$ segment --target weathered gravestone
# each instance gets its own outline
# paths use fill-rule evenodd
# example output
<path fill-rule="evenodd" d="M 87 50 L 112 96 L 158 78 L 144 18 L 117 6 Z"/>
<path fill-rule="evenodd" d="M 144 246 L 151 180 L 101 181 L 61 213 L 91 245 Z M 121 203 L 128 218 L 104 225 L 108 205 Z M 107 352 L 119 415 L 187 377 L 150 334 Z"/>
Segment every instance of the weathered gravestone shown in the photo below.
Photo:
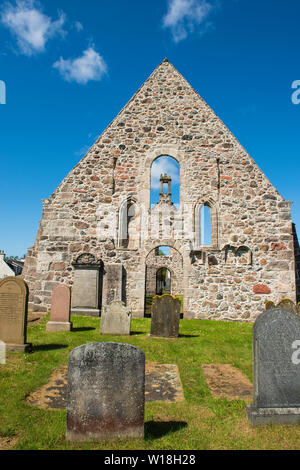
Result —
<path fill-rule="evenodd" d="M 105 266 L 103 278 L 103 285 L 102 306 L 106 306 L 110 304 L 113 300 L 124 301 L 125 299 L 125 293 L 126 275 L 123 265 L 115 263 L 109 264 L 106 263 Z"/>
<path fill-rule="evenodd" d="M 100 317 L 100 312 L 101 297 L 102 293 L 101 290 L 103 266 L 102 260 L 97 260 L 94 255 L 88 253 L 84 253 L 77 258 L 72 264 L 74 268 L 74 281 L 72 291 L 72 296 L 71 313 L 74 314 Z"/>
<path fill-rule="evenodd" d="M 54 287 L 52 295 L 52 299 L 50 315 L 50 320 L 46 326 L 46 331 L 70 331 L 72 328 L 72 324 L 70 321 L 70 310 L 71 292 L 69 287 L 63 284 Z"/>
<path fill-rule="evenodd" d="M 73 349 L 69 357 L 67 380 L 68 384 L 67 399 L 67 421 L 66 438 L 71 441 L 77 441 L 94 440 L 98 441 L 116 438 L 144 438 L 144 430 L 145 355 L 141 349 L 131 345 L 113 342 L 100 342 L 86 344 Z"/>
<path fill-rule="evenodd" d="M 253 376 L 254 392 L 253 403 L 247 407 L 247 416 L 253 425 L 268 424 L 295 424 L 300 423 L 300 319 L 292 312 L 280 309 L 267 310 L 256 319 L 253 329 Z"/>
<path fill-rule="evenodd" d="M 27 322 L 28 300 L 28 288 L 26 283 L 19 277 L 6 277 L 0 281 L 0 340 L 4 342 L 7 350 L 15 350 L 26 351 L 31 348 L 31 344 L 26 344 Z"/>
<path fill-rule="evenodd" d="M 124 335 L 130 335 L 131 315 L 131 309 L 125 306 L 123 302 L 119 301 L 112 301 L 109 306 L 104 307 L 101 316 L 100 330 L 101 334 Z"/>
<path fill-rule="evenodd" d="M 181 306 L 180 300 L 175 298 L 172 295 L 166 294 L 161 296 L 155 296 L 153 300 L 151 320 L 151 330 L 150 334 L 153 336 L 162 337 L 166 337 L 171 338 L 178 337 L 179 331 L 179 326 Z"/>

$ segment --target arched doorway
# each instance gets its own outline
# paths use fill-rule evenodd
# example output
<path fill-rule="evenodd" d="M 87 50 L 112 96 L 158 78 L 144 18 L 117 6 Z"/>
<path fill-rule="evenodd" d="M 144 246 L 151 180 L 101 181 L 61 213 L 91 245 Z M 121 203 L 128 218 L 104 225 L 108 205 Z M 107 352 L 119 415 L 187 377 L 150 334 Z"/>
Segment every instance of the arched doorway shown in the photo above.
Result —
<path fill-rule="evenodd" d="M 145 316 L 149 316 L 151 313 L 151 308 L 154 296 L 168 293 L 179 298 L 183 304 L 184 281 L 183 260 L 181 253 L 173 246 L 165 246 L 160 245 L 151 249 L 145 259 L 146 264 L 145 285 Z"/>
<path fill-rule="evenodd" d="M 170 270 L 164 267 L 157 269 L 156 276 L 156 295 L 169 294 L 171 293 L 171 274 Z"/>

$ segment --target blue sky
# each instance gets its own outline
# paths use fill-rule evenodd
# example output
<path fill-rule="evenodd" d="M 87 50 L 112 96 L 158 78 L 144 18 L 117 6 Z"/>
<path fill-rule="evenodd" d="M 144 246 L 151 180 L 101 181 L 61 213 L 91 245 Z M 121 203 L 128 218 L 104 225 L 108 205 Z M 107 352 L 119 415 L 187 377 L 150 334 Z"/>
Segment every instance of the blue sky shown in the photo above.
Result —
<path fill-rule="evenodd" d="M 1 165 L 0 206 L 1 210 L 0 247 L 9 255 L 23 255 L 33 243 L 42 213 L 42 199 L 48 198 L 55 189 L 121 109 L 162 60 L 166 56 L 230 129 L 285 199 L 293 201 L 293 219 L 300 233 L 299 137 L 300 111 L 300 92 L 291 88 L 294 82 L 300 89 L 300 27 L 300 0 L 279 1 L 275 0 L 127 0 L 102 1 L 90 0 L 57 0 L 0 1 L 0 80 L 6 84 L 6 104 L 0 104 L 0 147 Z"/>

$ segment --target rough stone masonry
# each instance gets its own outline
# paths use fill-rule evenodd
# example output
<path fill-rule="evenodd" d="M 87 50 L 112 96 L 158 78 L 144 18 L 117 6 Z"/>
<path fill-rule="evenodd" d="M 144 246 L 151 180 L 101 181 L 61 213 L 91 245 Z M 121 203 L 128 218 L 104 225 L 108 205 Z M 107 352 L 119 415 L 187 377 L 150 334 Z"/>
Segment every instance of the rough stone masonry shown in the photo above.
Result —
<path fill-rule="evenodd" d="M 111 264 L 121 264 L 124 272 L 121 298 L 132 310 L 133 317 L 142 317 L 144 313 L 147 270 L 154 250 L 161 246 L 172 247 L 166 265 L 176 283 L 176 293 L 183 296 L 184 318 L 253 321 L 264 309 L 264 301 L 269 300 L 276 302 L 284 296 L 296 301 L 295 262 L 290 203 L 281 196 L 257 165 L 223 123 L 176 69 L 165 58 L 102 134 L 83 158 L 65 178 L 51 196 L 43 201 L 43 214 L 34 246 L 28 249 L 23 275 L 30 288 L 30 307 L 34 310 L 43 311 L 50 310 L 52 289 L 59 283 L 74 284 L 77 259 L 85 260 L 88 269 L 98 268 L 99 311 L 103 297 L 107 298 L 105 278 Z M 168 195 L 161 195 L 161 202 L 150 208 L 150 179 L 152 163 L 160 156 L 172 156 L 180 165 L 180 209 L 173 206 Z M 199 214 L 203 206 L 209 207 L 211 218 L 211 246 L 201 244 Z"/>

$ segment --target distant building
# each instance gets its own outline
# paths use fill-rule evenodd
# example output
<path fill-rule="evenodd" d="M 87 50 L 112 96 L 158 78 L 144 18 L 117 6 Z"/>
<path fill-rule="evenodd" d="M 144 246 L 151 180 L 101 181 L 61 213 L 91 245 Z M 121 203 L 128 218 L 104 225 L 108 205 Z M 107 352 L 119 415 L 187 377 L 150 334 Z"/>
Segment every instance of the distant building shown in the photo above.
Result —
<path fill-rule="evenodd" d="M 6 259 L 5 261 L 8 266 L 13 270 L 16 276 L 21 275 L 22 273 L 25 259 L 18 260 L 14 259 Z"/>
<path fill-rule="evenodd" d="M 5 255 L 4 251 L 0 250 L 0 279 L 10 276 L 15 276 L 15 272 L 14 271 L 7 263 L 4 259 Z"/>

